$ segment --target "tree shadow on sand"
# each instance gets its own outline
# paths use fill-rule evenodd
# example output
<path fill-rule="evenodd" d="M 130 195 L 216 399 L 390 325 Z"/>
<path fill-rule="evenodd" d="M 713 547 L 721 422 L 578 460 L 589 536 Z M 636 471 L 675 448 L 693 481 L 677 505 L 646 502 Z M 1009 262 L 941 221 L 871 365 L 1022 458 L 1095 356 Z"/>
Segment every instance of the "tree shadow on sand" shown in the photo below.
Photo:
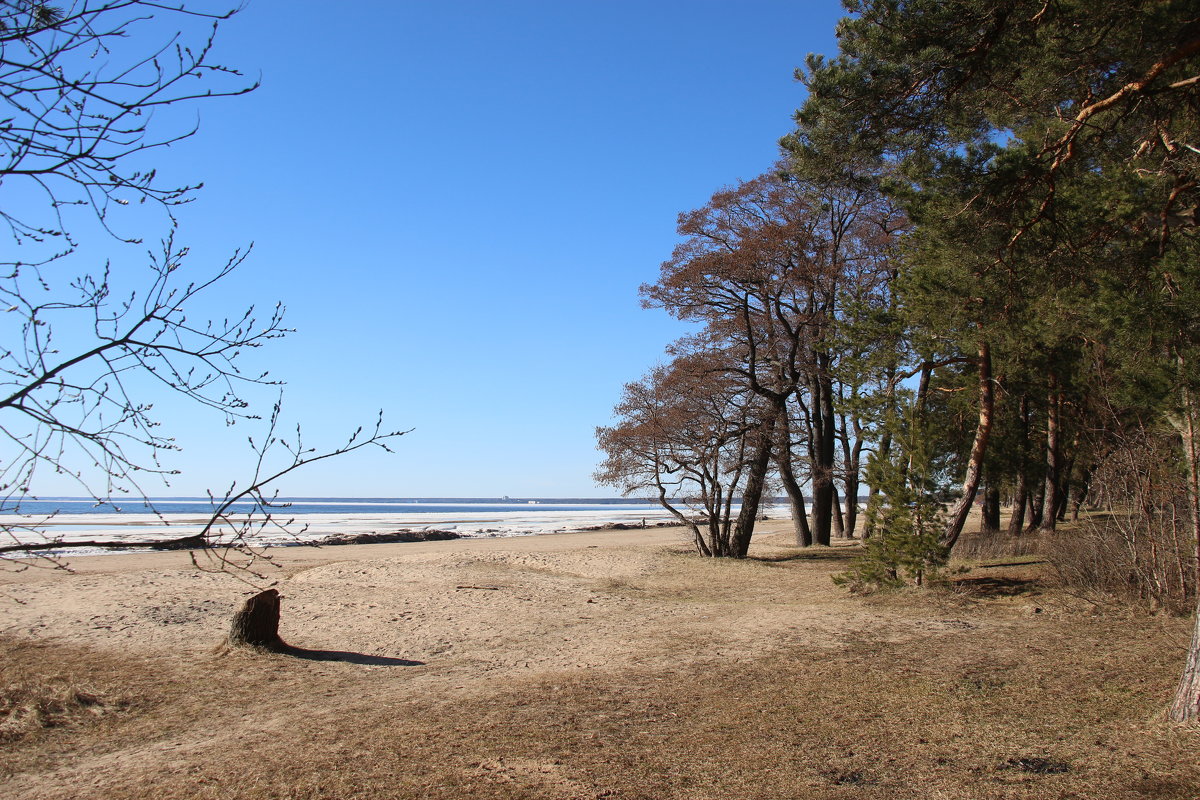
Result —
<path fill-rule="evenodd" d="M 284 644 L 280 647 L 273 648 L 275 652 L 305 660 L 329 662 L 340 662 L 359 665 L 408 667 L 424 665 L 424 662 L 412 660 L 345 651 L 325 650 L 313 650 Z"/>
<path fill-rule="evenodd" d="M 779 564 L 796 561 L 850 561 L 861 553 L 861 547 L 839 546 L 839 547 L 797 548 L 787 551 L 768 554 L 759 554 L 748 556 L 747 560 L 768 564 Z"/>

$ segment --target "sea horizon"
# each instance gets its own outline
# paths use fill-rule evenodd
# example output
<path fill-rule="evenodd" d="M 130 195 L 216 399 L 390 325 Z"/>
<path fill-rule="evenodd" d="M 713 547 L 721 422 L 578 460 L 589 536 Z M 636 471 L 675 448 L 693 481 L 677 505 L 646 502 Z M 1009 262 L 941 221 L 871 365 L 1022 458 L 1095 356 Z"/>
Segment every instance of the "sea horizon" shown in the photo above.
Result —
<path fill-rule="evenodd" d="M 573 532 L 622 527 L 652 527 L 677 523 L 677 519 L 656 501 L 639 498 L 519 498 L 503 497 L 425 497 L 391 498 L 369 497 L 279 497 L 270 511 L 275 522 L 293 521 L 290 534 L 267 526 L 251 538 L 255 545 L 286 546 L 317 543 L 323 539 L 405 531 L 449 531 L 463 538 L 496 538 Z M 22 502 L 20 513 L 0 513 L 0 521 L 8 543 L 75 542 L 142 542 L 175 539 L 200 533 L 222 499 L 183 496 L 152 498 L 114 504 L 97 503 L 94 498 L 45 496 Z M 63 547 L 58 554 L 75 556 L 130 552 L 124 549 Z M 235 521 L 255 508 L 250 501 L 235 504 L 227 514 Z M 230 540 L 232 528 L 214 537 L 216 545 Z M 776 505 L 766 502 L 763 509 L 769 512 Z"/>

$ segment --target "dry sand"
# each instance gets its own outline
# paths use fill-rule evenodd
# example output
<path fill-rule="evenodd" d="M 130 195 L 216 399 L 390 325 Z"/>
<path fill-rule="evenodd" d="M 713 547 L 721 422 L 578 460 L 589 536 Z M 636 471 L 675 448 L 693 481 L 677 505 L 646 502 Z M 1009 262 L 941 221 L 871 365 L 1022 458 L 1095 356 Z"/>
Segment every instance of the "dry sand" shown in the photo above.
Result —
<path fill-rule="evenodd" d="M 1194 797 L 1200 784 L 1200 735 L 1171 733 L 1152 717 L 1167 695 L 1188 631 L 1183 621 L 1098 621 L 993 570 L 980 580 L 995 591 L 979 602 L 960 593 L 865 600 L 834 586 L 829 575 L 845 567 L 845 546 L 815 554 L 790 547 L 787 521 L 764 522 L 748 561 L 710 561 L 691 555 L 679 529 L 598 532 L 515 538 L 276 550 L 272 574 L 283 597 L 282 637 L 310 657 L 214 652 L 235 610 L 252 590 L 235 575 L 198 572 L 185 552 L 76 558 L 73 574 L 35 569 L 0 574 L 0 651 L 10 659 L 9 682 L 80 681 L 103 698 L 101 721 L 66 721 L 0 747 L 0 796 L 7 798 L 154 798 L 545 797 L 552 798 L 929 797 Z M 1110 678 L 1121 687 L 1119 701 L 1079 687 Z M 1070 764 L 1069 773 L 1026 771 L 1026 756 L 1036 765 Z M 1133 784 L 1138 769 L 1159 783 Z"/>
<path fill-rule="evenodd" d="M 841 592 L 824 576 L 803 587 L 764 579 L 762 588 L 714 614 L 712 593 L 723 591 L 703 575 L 705 563 L 691 560 L 680 529 L 668 528 L 419 543 L 272 549 L 273 566 L 258 565 L 276 584 L 283 598 L 281 637 L 294 646 L 422 664 L 405 672 L 406 683 L 440 688 L 563 669 L 617 669 L 690 660 L 760 656 L 787 641 L 831 646 L 870 629 L 875 636 L 886 635 L 890 624 Z M 83 557 L 70 562 L 73 574 L 37 569 L 0 574 L 0 590 L 10 598 L 0 623 L 0 635 L 54 640 L 101 649 L 202 656 L 222 639 L 233 613 L 253 590 L 238 573 L 205 573 L 194 568 L 187 552 Z M 756 553 L 770 555 L 770 534 L 787 526 L 773 521 L 759 534 Z M 770 562 L 747 562 L 742 571 L 768 572 Z"/>

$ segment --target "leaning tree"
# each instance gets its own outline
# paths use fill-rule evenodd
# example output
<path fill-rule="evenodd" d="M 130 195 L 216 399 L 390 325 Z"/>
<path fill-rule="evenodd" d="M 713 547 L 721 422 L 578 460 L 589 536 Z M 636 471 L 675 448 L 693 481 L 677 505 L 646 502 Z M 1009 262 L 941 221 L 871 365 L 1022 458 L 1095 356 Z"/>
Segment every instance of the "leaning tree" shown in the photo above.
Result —
<path fill-rule="evenodd" d="M 714 349 L 676 356 L 670 363 L 655 368 L 640 380 L 626 385 L 614 412 L 616 424 L 597 428 L 598 448 L 606 455 L 594 478 L 601 484 L 616 487 L 625 495 L 650 496 L 690 530 L 696 551 L 704 556 L 743 558 L 748 554 L 758 504 L 744 501 L 745 496 L 761 495 L 766 477 L 765 461 L 778 418 L 766 404 L 731 375 L 730 354 Z"/>

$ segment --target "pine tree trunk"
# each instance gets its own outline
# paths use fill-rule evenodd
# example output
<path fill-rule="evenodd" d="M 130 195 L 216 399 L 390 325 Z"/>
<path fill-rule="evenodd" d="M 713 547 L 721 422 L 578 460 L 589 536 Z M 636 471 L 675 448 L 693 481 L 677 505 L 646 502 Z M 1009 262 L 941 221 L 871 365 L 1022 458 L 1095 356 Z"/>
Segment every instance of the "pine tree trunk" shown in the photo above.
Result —
<path fill-rule="evenodd" d="M 285 646 L 277 633 L 280 619 L 280 600 L 278 590 L 269 589 L 247 599 L 241 610 L 234 615 L 228 639 L 230 644 L 277 649 Z"/>
<path fill-rule="evenodd" d="M 858 513 L 858 499 L 859 481 L 856 465 L 846 479 L 846 512 L 845 533 L 846 537 L 851 539 L 855 538 Z"/>
<path fill-rule="evenodd" d="M 1047 406 L 1047 429 L 1045 454 L 1046 466 L 1044 499 L 1040 527 L 1043 532 L 1053 532 L 1056 527 L 1061 496 L 1062 474 L 1060 432 L 1061 426 L 1061 411 L 1063 400 L 1062 393 L 1054 390 L 1057 385 L 1055 377 L 1051 376 L 1052 390 L 1048 397 Z"/>
<path fill-rule="evenodd" d="M 890 458 L 892 446 L 892 433 L 889 426 L 885 426 L 877 455 L 880 460 L 885 462 Z M 867 509 L 874 509 L 880 492 L 879 488 L 873 484 L 868 487 Z M 875 532 L 872 520 L 873 515 L 868 514 L 867 521 L 863 534 L 863 539 L 869 539 Z"/>
<path fill-rule="evenodd" d="M 986 487 L 984 493 L 980 530 L 981 534 L 995 534 L 1000 532 L 1000 489 L 989 482 Z"/>
<path fill-rule="evenodd" d="M 1026 509 L 1028 493 L 1028 480 L 1023 468 L 1018 478 L 1018 485 L 1012 505 L 1012 510 L 1007 530 L 1008 536 L 1019 536 L 1022 532 Z"/>
<path fill-rule="evenodd" d="M 1037 492 L 1030 495 L 1028 501 L 1028 524 L 1025 531 L 1029 533 L 1035 532 L 1040 527 L 1043 517 L 1043 509 L 1045 497 L 1045 485 L 1043 481 L 1038 486 Z"/>
<path fill-rule="evenodd" d="M 818 375 L 811 382 L 812 386 L 814 410 L 813 417 L 814 458 L 811 467 L 811 479 L 813 498 L 812 534 L 816 545 L 830 546 L 833 520 L 833 505 L 835 494 L 833 472 L 835 447 L 835 420 L 832 398 L 832 383 L 827 375 Z"/>
<path fill-rule="evenodd" d="M 845 528 L 841 502 L 840 498 L 840 494 L 835 483 L 832 490 L 831 517 L 833 534 L 838 538 L 845 538 Z"/>
<path fill-rule="evenodd" d="M 1174 699 L 1168 713 L 1169 719 L 1179 722 L 1192 722 L 1200 720 L 1200 443 L 1197 416 L 1198 412 L 1192 390 L 1188 385 L 1184 361 L 1180 355 L 1179 363 L 1183 387 L 1181 394 L 1183 420 L 1173 420 L 1183 440 L 1187 481 L 1187 493 L 1191 522 L 1197 577 L 1197 605 L 1194 615 L 1193 633 L 1183 673 Z"/>
<path fill-rule="evenodd" d="M 1081 509 L 1086 501 L 1090 491 L 1090 485 L 1091 477 L 1095 469 L 1094 465 L 1090 465 L 1082 471 L 1082 475 L 1077 483 L 1076 490 L 1073 494 L 1071 506 L 1071 517 L 1072 521 L 1078 521 Z"/>
<path fill-rule="evenodd" d="M 993 422 L 994 400 L 990 346 L 987 342 L 980 342 L 978 352 L 979 389 L 980 395 L 977 427 L 969 458 L 961 497 L 950 513 L 948 526 L 940 538 L 940 544 L 948 550 L 953 547 L 961 533 L 977 492 Z"/>
<path fill-rule="evenodd" d="M 922 436 L 925 428 L 925 411 L 927 403 L 929 388 L 932 376 L 932 365 L 927 361 L 922 364 L 913 411 L 914 423 L 919 432 L 915 435 Z M 911 476 L 914 471 L 914 458 L 913 453 L 906 454 L 907 464 L 906 476 Z"/>
<path fill-rule="evenodd" d="M 864 444 L 861 424 L 857 417 L 852 416 L 848 419 L 845 413 L 839 415 L 841 421 L 839 438 L 841 442 L 844 470 L 843 486 L 845 490 L 844 497 L 844 511 L 842 536 L 849 539 L 855 538 L 858 504 L 858 489 L 860 481 L 861 453 Z M 850 437 L 851 428 L 854 432 L 853 443 Z"/>
<path fill-rule="evenodd" d="M 1028 396 L 1023 394 L 1020 399 L 1018 416 L 1020 420 L 1018 456 L 1018 483 L 1012 505 L 1012 509 L 1007 530 L 1009 536 L 1019 536 L 1022 532 L 1028 499 L 1029 489 L 1027 450 L 1028 440 L 1029 406 Z"/>
<path fill-rule="evenodd" d="M 1194 613 L 1194 628 L 1183 673 L 1173 701 L 1168 712 L 1168 719 L 1177 722 L 1192 722 L 1200 720 L 1200 597 L 1198 597 L 1197 607 Z"/>
<path fill-rule="evenodd" d="M 1063 485 L 1059 494 L 1059 500 L 1056 517 L 1057 522 L 1065 522 L 1066 516 L 1071 497 L 1071 481 L 1066 481 Z"/>

